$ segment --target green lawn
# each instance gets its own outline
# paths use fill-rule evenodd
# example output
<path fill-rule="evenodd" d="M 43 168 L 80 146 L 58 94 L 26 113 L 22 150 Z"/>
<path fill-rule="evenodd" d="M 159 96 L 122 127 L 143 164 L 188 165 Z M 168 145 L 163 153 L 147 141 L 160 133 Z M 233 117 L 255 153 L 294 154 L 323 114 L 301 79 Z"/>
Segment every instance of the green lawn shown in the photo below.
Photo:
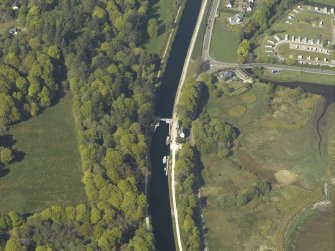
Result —
<path fill-rule="evenodd" d="M 324 84 L 335 85 L 335 81 L 334 76 L 330 76 L 321 74 L 310 73 L 304 72 L 294 71 L 280 70 L 282 71 L 278 74 L 273 74 L 272 75 L 271 70 L 264 70 L 264 72 L 261 78 L 268 81 L 289 82 L 300 82 L 313 83 Z"/>
<path fill-rule="evenodd" d="M 30 213 L 47 207 L 54 204 L 65 205 L 75 204 L 86 201 L 86 197 L 83 184 L 81 182 L 82 174 L 80 156 L 78 148 L 75 127 L 71 107 L 71 101 L 70 94 L 61 99 L 59 103 L 52 107 L 47 109 L 36 117 L 15 125 L 9 133 L 13 135 L 15 142 L 14 149 L 24 153 L 24 158 L 20 161 L 16 161 L 8 166 L 9 170 L 8 174 L 0 178 L 0 212 L 5 213 L 11 210 Z"/>
<path fill-rule="evenodd" d="M 236 63 L 237 61 L 237 51 L 239 38 L 237 32 L 231 29 L 226 25 L 224 23 L 221 19 L 216 19 L 216 20 L 213 32 L 211 43 L 210 53 L 212 57 L 218 60 L 231 63 Z"/>
<path fill-rule="evenodd" d="M 170 0 L 157 0 L 154 2 L 156 2 L 153 7 L 154 12 L 153 15 L 155 16 L 159 16 L 158 20 L 163 28 L 162 30 L 163 32 L 159 34 L 159 36 L 155 38 L 149 39 L 147 43 L 146 42 L 145 47 L 149 53 L 153 53 L 160 54 L 162 51 L 165 45 L 165 43 L 168 38 L 169 34 L 171 30 L 168 27 L 169 23 L 173 22 L 173 18 L 176 16 L 172 14 L 174 10 Z"/>
<path fill-rule="evenodd" d="M 5 23 L 1 23 L 0 26 L 0 34 L 4 36 L 7 36 L 8 34 L 9 29 L 13 27 L 17 26 L 17 22 L 15 20 L 11 20 Z"/>

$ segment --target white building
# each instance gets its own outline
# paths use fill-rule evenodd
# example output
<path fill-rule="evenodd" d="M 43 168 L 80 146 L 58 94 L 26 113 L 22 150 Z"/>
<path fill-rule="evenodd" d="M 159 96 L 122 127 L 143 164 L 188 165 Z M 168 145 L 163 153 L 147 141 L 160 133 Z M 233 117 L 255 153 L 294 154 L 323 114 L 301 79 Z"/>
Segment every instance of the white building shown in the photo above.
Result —
<path fill-rule="evenodd" d="M 243 14 L 241 13 L 237 13 L 232 17 L 228 18 L 228 20 L 231 25 L 240 24 L 243 20 Z"/>

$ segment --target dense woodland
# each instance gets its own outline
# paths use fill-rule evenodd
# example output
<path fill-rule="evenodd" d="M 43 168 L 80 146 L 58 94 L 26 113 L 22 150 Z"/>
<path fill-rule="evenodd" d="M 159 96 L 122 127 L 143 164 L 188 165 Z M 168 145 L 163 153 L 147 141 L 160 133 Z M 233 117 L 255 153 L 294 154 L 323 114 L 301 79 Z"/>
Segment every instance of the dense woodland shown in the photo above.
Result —
<path fill-rule="evenodd" d="M 200 250 L 200 244 L 199 231 L 196 224 L 195 219 L 195 212 L 197 203 L 196 190 L 196 176 L 195 178 L 196 170 L 196 165 L 193 150 L 191 146 L 187 142 L 182 148 L 178 154 L 178 159 L 176 162 L 176 174 L 178 182 L 177 190 L 178 214 L 180 225 L 182 239 L 186 250 Z"/>
<path fill-rule="evenodd" d="M 148 152 L 149 136 L 149 126 L 153 113 L 155 72 L 159 66 L 153 63 L 158 56 L 147 55 L 142 44 L 149 38 L 157 36 L 159 29 L 159 22 L 151 14 L 151 0 L 50 0 L 46 1 L 34 0 L 19 0 L 20 9 L 14 11 L 11 7 L 14 1 L 4 0 L 0 4 L 1 21 L 5 22 L 18 18 L 19 32 L 15 35 L 9 35 L 6 30 L 0 38 L 0 124 L 4 131 L 11 125 L 33 116 L 55 103 L 62 92 L 70 90 L 73 98 L 73 110 L 77 128 L 85 188 L 89 203 L 63 208 L 56 205 L 38 212 L 27 218 L 13 212 L 0 217 L 0 236 L 2 243 L 0 250 L 70 250 L 74 248 L 78 250 L 155 250 L 153 233 L 144 225 L 148 205 L 144 190 L 144 177 L 148 171 L 145 160 Z M 6 155 L 10 149 L 1 148 L 1 162 L 5 164 L 10 161 Z M 171 4 L 178 4 L 182 1 L 176 0 Z"/>

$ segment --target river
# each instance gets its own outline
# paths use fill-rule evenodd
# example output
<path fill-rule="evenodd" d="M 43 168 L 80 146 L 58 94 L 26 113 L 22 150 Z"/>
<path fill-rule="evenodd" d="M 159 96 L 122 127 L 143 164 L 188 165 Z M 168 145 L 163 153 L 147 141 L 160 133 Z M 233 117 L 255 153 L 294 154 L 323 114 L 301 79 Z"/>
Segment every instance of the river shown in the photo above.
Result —
<path fill-rule="evenodd" d="M 163 156 L 169 154 L 169 147 L 166 145 L 165 140 L 168 133 L 168 125 L 162 122 L 153 135 L 151 143 L 150 152 L 151 171 L 152 171 L 149 187 L 149 192 L 148 196 L 150 213 L 157 249 L 160 251 L 171 251 L 176 250 L 172 224 L 171 210 L 170 205 L 168 180 L 164 170 L 164 166 L 162 162 Z M 173 110 L 174 100 L 181 75 L 187 52 L 191 39 L 197 20 L 201 5 L 201 0 L 188 0 L 179 23 L 179 27 L 170 52 L 170 56 L 167 63 L 165 72 L 161 80 L 161 84 L 156 96 L 155 115 L 162 118 L 171 118 Z"/>

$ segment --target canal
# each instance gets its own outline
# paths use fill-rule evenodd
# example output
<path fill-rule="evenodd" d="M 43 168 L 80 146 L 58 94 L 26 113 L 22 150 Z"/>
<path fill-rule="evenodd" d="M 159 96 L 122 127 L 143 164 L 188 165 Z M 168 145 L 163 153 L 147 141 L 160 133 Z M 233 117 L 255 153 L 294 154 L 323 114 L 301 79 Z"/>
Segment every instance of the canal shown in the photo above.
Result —
<path fill-rule="evenodd" d="M 176 249 L 173 231 L 171 211 L 169 196 L 169 189 L 167 176 L 165 174 L 162 160 L 164 156 L 169 154 L 169 148 L 166 144 L 166 137 L 168 134 L 168 125 L 162 122 L 153 135 L 151 143 L 150 152 L 151 170 L 152 172 L 149 187 L 149 192 L 148 197 L 150 214 L 152 222 L 153 230 L 156 242 L 156 246 L 159 251 L 172 251 Z M 157 93 L 156 99 L 155 114 L 157 117 L 168 118 L 172 118 L 173 107 L 177 89 L 186 57 L 187 52 L 191 39 L 197 20 L 201 5 L 201 0 L 188 0 L 179 23 L 179 27 L 172 45 L 169 58 L 167 63 L 165 72 L 162 77 L 160 87 Z"/>

